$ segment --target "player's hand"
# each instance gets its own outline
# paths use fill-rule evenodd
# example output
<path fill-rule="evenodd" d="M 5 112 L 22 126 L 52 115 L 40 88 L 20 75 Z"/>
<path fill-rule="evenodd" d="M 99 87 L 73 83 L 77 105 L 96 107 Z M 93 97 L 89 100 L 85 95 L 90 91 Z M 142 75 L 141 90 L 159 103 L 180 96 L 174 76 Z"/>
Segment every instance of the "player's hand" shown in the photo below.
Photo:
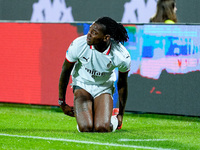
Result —
<path fill-rule="evenodd" d="M 74 111 L 73 107 L 72 107 L 67 104 L 66 104 L 64 100 L 60 100 L 60 98 L 58 102 L 59 102 L 60 109 L 61 108 L 64 113 L 65 114 L 69 116 L 74 117 Z"/>
<path fill-rule="evenodd" d="M 121 129 L 122 128 L 122 124 L 123 116 L 118 114 L 117 116 L 118 120 L 118 128 L 116 129 Z"/>
<path fill-rule="evenodd" d="M 69 116 L 74 117 L 74 111 L 73 107 L 72 107 L 67 104 L 65 105 L 60 105 L 60 108 L 63 110 L 64 114 L 68 115 Z"/>

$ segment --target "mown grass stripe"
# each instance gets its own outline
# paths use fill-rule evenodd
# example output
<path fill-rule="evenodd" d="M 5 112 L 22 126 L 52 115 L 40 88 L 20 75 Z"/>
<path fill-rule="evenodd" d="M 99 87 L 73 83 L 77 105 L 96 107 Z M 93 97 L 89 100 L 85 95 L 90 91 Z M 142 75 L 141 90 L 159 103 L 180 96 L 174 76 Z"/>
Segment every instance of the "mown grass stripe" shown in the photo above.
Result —
<path fill-rule="evenodd" d="M 122 147 L 134 148 L 143 149 L 159 150 L 176 150 L 174 149 L 167 149 L 163 148 L 149 147 L 142 146 L 130 145 L 121 144 L 109 143 L 104 143 L 96 142 L 86 141 L 74 140 L 68 139 L 54 138 L 46 137 L 30 136 L 16 135 L 6 134 L 0 133 L 0 136 L 15 137 L 22 138 L 37 139 L 47 140 L 56 141 L 60 141 L 71 142 L 75 143 L 90 144 L 98 145 L 107 146 Z"/>
<path fill-rule="evenodd" d="M 131 141 L 137 141 L 135 142 L 140 141 L 167 141 L 167 139 L 120 139 L 117 141 L 121 141 L 125 142 L 128 141 L 126 142 Z"/>

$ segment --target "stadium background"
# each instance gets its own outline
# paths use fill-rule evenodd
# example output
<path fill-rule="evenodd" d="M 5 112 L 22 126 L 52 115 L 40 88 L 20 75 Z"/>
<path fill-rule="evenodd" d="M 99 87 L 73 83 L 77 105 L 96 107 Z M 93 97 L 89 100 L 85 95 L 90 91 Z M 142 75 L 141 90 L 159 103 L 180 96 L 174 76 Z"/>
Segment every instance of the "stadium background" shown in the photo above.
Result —
<path fill-rule="evenodd" d="M 66 9 L 71 7 L 71 11 L 74 21 L 93 21 L 100 16 L 105 16 L 103 15 L 109 16 L 120 22 L 122 21 L 126 2 L 131 3 L 130 8 L 130 12 L 129 14 L 130 18 L 140 18 L 135 21 L 129 23 L 135 23 L 142 22 L 140 23 L 148 22 L 148 17 L 153 15 L 152 12 L 154 11 L 156 0 L 100 0 L 102 1 L 94 0 L 83 0 L 85 1 L 77 0 L 26 0 L 28 1 L 20 0 L 11 0 L 13 1 L 0 0 L 0 20 L 13 20 L 11 21 L 20 20 L 30 21 L 33 13 L 33 4 L 40 2 L 41 3 L 50 3 L 43 6 L 43 12 L 48 9 L 51 2 L 51 7 L 61 4 L 65 3 Z M 200 23 L 200 10 L 199 12 L 200 6 L 200 0 L 176 0 L 177 7 L 178 9 L 177 13 L 178 19 L 180 23 Z M 147 16 L 146 20 L 140 19 Z M 45 21 L 49 21 L 46 18 Z M 55 9 L 59 10 L 56 7 Z"/>
<path fill-rule="evenodd" d="M 132 51 L 141 47 L 137 45 L 138 36 L 145 35 L 145 39 L 151 38 L 154 43 L 158 42 L 150 33 L 144 34 L 145 29 L 154 29 L 154 27 L 141 23 L 148 23 L 149 17 L 154 15 L 156 0 L 119 0 L 115 2 L 112 0 L 96 1 L 90 0 L 83 1 L 73 0 L 30 0 L 26 1 L 18 0 L 14 0 L 10 1 L 0 0 L 0 20 L 2 20 L 0 24 L 1 40 L 0 47 L 1 51 L 0 70 L 0 102 L 9 102 L 30 104 L 53 105 L 57 105 L 58 91 L 58 80 L 67 47 L 74 38 L 87 33 L 89 23 L 85 22 L 90 22 L 101 16 L 109 16 L 124 24 L 128 30 L 130 38 L 129 43 L 125 43 L 131 54 L 133 60 L 146 58 L 154 61 L 153 57 L 158 62 L 149 43 L 144 43 L 143 51 Z M 174 114 L 185 115 L 200 116 L 199 108 L 200 104 L 198 100 L 200 96 L 198 90 L 199 82 L 198 78 L 199 74 L 199 47 L 198 42 L 200 29 L 198 24 L 200 20 L 198 16 L 200 4 L 199 0 L 176 0 L 178 9 L 177 13 L 179 22 L 185 25 L 177 25 L 178 30 L 183 33 L 186 28 L 188 32 L 192 30 L 192 33 L 187 34 L 182 40 L 189 41 L 182 45 L 173 42 L 182 35 L 172 34 L 165 40 L 169 42 L 167 47 L 176 45 L 179 49 L 178 55 L 169 51 L 165 51 L 164 56 L 171 56 L 177 55 L 176 62 L 180 68 L 180 55 L 188 57 L 195 56 L 189 54 L 196 54 L 193 63 L 193 70 L 184 72 L 172 71 L 170 73 L 165 70 L 161 73 L 165 76 L 156 77 L 149 71 L 146 76 L 140 72 L 142 70 L 133 68 L 129 78 L 129 96 L 126 111 L 139 111 Z M 69 103 L 73 106 L 73 97 L 71 89 L 68 87 L 68 94 Z M 183 49 L 187 49 L 189 47 L 189 53 L 179 52 Z M 152 47 L 162 46 L 158 43 Z M 196 41 L 193 46 L 190 41 Z M 197 48 L 191 53 L 193 47 Z M 172 25 L 167 27 L 174 29 Z M 172 77 L 172 73 L 177 75 Z M 113 96 L 117 98 L 117 93 Z M 158 34 L 155 37 L 162 36 Z M 189 62 L 188 58 L 184 59 Z M 159 27 L 164 25 L 156 25 Z M 161 31 L 165 31 L 163 27 Z M 141 55 L 136 53 L 143 53 Z M 117 105 L 115 100 L 115 106 Z"/>

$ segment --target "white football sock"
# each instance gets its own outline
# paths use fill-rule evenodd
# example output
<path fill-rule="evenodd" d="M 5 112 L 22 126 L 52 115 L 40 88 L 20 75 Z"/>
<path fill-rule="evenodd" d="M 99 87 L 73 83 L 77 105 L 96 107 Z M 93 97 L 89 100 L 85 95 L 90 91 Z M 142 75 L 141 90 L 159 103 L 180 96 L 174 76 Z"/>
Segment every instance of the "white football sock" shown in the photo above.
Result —
<path fill-rule="evenodd" d="M 116 115 L 112 116 L 111 117 L 111 124 L 113 125 L 113 129 L 112 132 L 113 132 L 117 129 L 118 125 L 118 120 Z"/>
<path fill-rule="evenodd" d="M 80 132 L 78 124 L 77 123 L 77 128 L 78 132 Z"/>

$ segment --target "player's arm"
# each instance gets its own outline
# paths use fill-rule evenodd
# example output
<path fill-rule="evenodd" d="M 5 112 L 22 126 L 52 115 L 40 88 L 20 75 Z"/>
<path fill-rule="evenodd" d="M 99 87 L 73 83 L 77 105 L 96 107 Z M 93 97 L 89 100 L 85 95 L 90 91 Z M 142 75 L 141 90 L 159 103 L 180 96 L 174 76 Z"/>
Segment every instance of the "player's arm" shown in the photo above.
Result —
<path fill-rule="evenodd" d="M 128 94 L 128 84 L 127 82 L 128 72 L 120 72 L 119 70 L 119 75 L 117 84 L 118 88 L 119 100 L 119 111 L 118 118 L 119 122 L 118 126 L 119 128 L 122 124 L 123 117 L 125 110 L 126 103 Z"/>
<path fill-rule="evenodd" d="M 74 63 L 71 63 L 66 60 L 65 60 L 63 64 L 61 73 L 59 81 L 59 103 L 60 107 L 66 115 L 68 115 L 74 117 L 74 112 L 73 107 L 70 107 L 70 106 L 66 104 L 65 98 L 66 94 L 67 86 L 69 82 L 70 77 L 72 69 L 73 69 Z"/>

